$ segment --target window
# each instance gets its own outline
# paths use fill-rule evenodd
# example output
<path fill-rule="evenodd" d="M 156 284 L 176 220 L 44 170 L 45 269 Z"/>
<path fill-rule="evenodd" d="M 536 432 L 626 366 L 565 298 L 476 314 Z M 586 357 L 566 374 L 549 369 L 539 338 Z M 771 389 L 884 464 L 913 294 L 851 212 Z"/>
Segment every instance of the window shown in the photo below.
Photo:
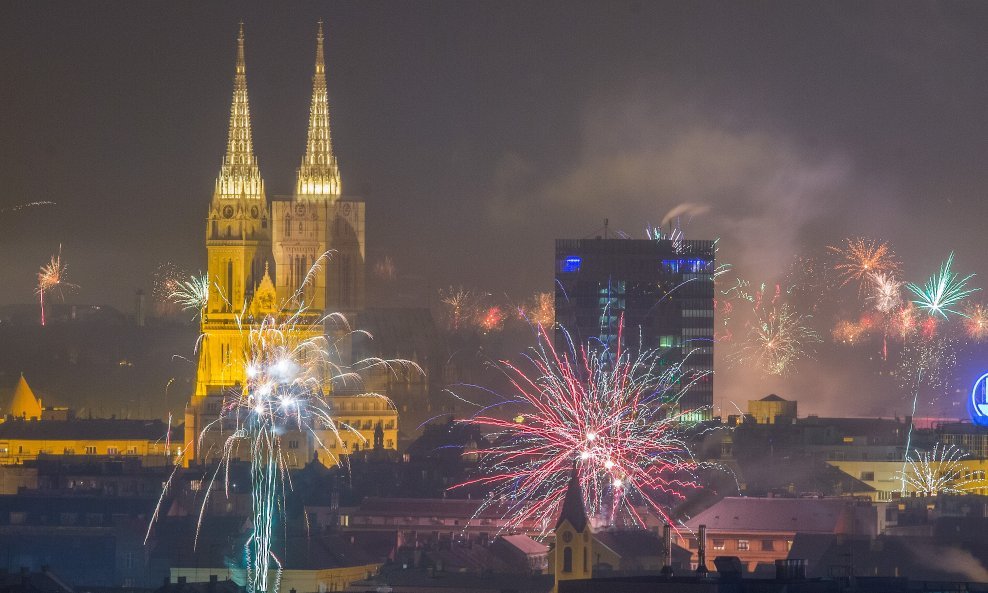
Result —
<path fill-rule="evenodd" d="M 118 448 L 116 447 L 108 447 L 107 450 L 107 454 L 110 455 L 118 455 L 119 453 Z"/>
<path fill-rule="evenodd" d="M 698 549 L 698 543 L 697 539 L 691 538 L 688 541 L 688 548 L 692 550 L 697 549 Z"/>
<path fill-rule="evenodd" d="M 297 440 L 289 440 L 288 443 L 288 448 L 291 449 L 298 449 L 299 447 L 299 441 Z"/>
<path fill-rule="evenodd" d="M 386 442 L 386 448 L 390 449 L 394 449 L 394 443 L 393 439 L 387 439 Z"/>
<path fill-rule="evenodd" d="M 875 481 L 875 475 L 873 471 L 861 471 L 860 474 L 860 480 L 865 481 Z"/>
<path fill-rule="evenodd" d="M 786 540 L 786 551 L 791 551 L 793 543 L 793 541 L 791 540 Z"/>
<path fill-rule="evenodd" d="M 96 455 L 97 453 L 97 448 L 94 446 L 86 446 L 85 449 L 85 453 L 88 455 Z"/>
<path fill-rule="evenodd" d="M 567 546 L 563 551 L 563 565 L 562 572 L 567 573 L 572 572 L 572 548 Z"/>
<path fill-rule="evenodd" d="M 737 542 L 737 551 L 749 551 L 749 540 L 743 539 L 739 539 Z"/>
<path fill-rule="evenodd" d="M 774 551 L 774 544 L 773 540 L 766 539 L 761 541 L 761 551 Z"/>
<path fill-rule="evenodd" d="M 722 539 L 712 539 L 712 550 L 726 550 L 726 540 Z"/>

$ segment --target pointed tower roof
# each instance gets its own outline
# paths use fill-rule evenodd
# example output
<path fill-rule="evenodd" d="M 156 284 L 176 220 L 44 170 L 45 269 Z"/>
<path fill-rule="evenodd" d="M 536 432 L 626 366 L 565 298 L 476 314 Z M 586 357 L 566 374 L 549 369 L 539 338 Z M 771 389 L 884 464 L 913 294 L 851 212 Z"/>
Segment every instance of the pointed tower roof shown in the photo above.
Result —
<path fill-rule="evenodd" d="M 264 184 L 260 174 L 256 156 L 253 150 L 251 122 L 247 88 L 244 43 L 244 28 L 241 20 L 237 43 L 237 55 L 227 148 L 221 169 L 216 181 L 215 198 L 243 198 L 264 199 Z"/>
<path fill-rule="evenodd" d="M 586 511 L 576 463 L 574 460 L 572 472 L 558 520 L 556 526 L 557 530 L 564 520 L 569 522 L 577 532 L 583 532 L 589 522 Z"/>
<path fill-rule="evenodd" d="M 9 411 L 10 415 L 17 417 L 28 418 L 36 418 L 40 419 L 42 415 L 42 407 L 41 402 L 35 395 L 29 386 L 23 374 L 22 373 L 14 391 Z"/>
<path fill-rule="evenodd" d="M 297 174 L 296 195 L 310 195 L 327 196 L 333 199 L 338 198 L 341 192 L 341 180 L 336 158 L 333 152 L 331 136 L 327 86 L 325 70 L 323 24 L 320 19 L 318 26 L 315 65 L 306 150 Z"/>

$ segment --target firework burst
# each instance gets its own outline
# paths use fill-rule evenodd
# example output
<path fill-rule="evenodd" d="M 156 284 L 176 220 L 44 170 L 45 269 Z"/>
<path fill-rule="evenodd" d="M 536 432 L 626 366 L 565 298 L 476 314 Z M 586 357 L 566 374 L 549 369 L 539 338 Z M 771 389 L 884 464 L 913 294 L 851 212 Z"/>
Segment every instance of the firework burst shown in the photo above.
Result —
<path fill-rule="evenodd" d="M 555 318 L 555 309 L 554 294 L 550 292 L 539 292 L 534 295 L 525 303 L 517 307 L 519 317 L 531 324 L 537 326 L 549 327 L 553 325 Z"/>
<path fill-rule="evenodd" d="M 207 274 L 201 274 L 198 276 L 192 276 L 187 280 L 175 280 L 172 291 L 169 295 L 170 300 L 186 311 L 194 311 L 193 319 L 197 316 L 202 314 L 206 307 L 209 299 L 211 283 Z"/>
<path fill-rule="evenodd" d="M 684 440 L 685 431 L 677 401 L 691 382 L 683 377 L 680 366 L 662 366 L 660 353 L 650 350 L 632 358 L 627 352 L 594 351 L 588 346 L 577 349 L 568 334 L 566 352 L 557 352 L 543 327 L 539 343 L 526 358 L 536 372 L 532 375 L 505 361 L 501 366 L 513 385 L 513 395 L 500 405 L 522 407 L 510 421 L 481 413 L 464 422 L 497 433 L 493 446 L 480 452 L 484 471 L 482 476 L 455 486 L 460 489 L 477 483 L 494 489 L 482 508 L 501 508 L 510 526 L 535 523 L 545 533 L 557 517 L 574 460 L 590 514 L 611 524 L 644 524 L 643 508 L 669 521 L 666 503 L 684 498 L 684 491 L 698 487 L 694 474 L 700 465 L 695 461 Z"/>
<path fill-rule="evenodd" d="M 750 363 L 771 375 L 783 375 L 788 373 L 796 362 L 812 355 L 811 345 L 821 341 L 816 332 L 807 326 L 808 317 L 798 313 L 784 303 L 767 311 L 756 310 L 757 319 L 749 326 L 748 339 L 733 357 L 738 361 Z"/>
<path fill-rule="evenodd" d="M 451 287 L 440 290 L 440 301 L 444 307 L 449 329 L 456 330 L 464 329 L 466 325 L 473 322 L 477 318 L 480 307 L 481 297 L 474 292 L 463 288 L 464 287 Z"/>
<path fill-rule="evenodd" d="M 903 492 L 908 490 L 923 495 L 935 496 L 941 494 L 964 494 L 971 486 L 974 480 L 970 479 L 962 462 L 968 455 L 961 450 L 951 445 L 936 444 L 932 451 L 919 452 L 915 450 L 906 457 L 904 470 L 897 477 L 903 484 Z"/>
<path fill-rule="evenodd" d="M 969 339 L 976 342 L 982 342 L 988 339 L 988 309 L 982 304 L 978 303 L 968 305 L 964 311 L 964 325 L 966 334 Z"/>
<path fill-rule="evenodd" d="M 45 293 L 53 293 L 62 298 L 64 290 L 70 290 L 78 287 L 66 281 L 66 274 L 67 266 L 61 261 L 61 246 L 59 246 L 59 250 L 57 254 L 52 256 L 48 264 L 41 267 L 38 273 L 36 293 L 39 297 L 39 301 L 41 314 L 41 325 L 46 325 L 44 302 Z"/>
<path fill-rule="evenodd" d="M 828 250 L 837 256 L 838 260 L 834 267 L 841 280 L 841 286 L 845 286 L 853 282 L 858 282 L 862 286 L 871 274 L 885 274 L 894 275 L 898 273 L 900 266 L 891 248 L 887 243 L 863 238 L 850 238 L 845 240 L 843 247 L 828 246 Z"/>
<path fill-rule="evenodd" d="M 910 283 L 905 287 L 918 298 L 912 302 L 931 316 L 940 316 L 947 320 L 949 313 L 963 316 L 964 314 L 952 308 L 957 306 L 961 301 L 974 292 L 978 291 L 978 288 L 968 288 L 967 283 L 976 275 L 972 274 L 962 277 L 950 270 L 955 253 L 951 252 L 948 257 L 942 264 L 939 271 L 930 278 L 923 287 Z"/>
<path fill-rule="evenodd" d="M 870 290 L 867 299 L 874 309 L 882 313 L 888 314 L 902 305 L 901 289 L 904 283 L 897 280 L 891 274 L 878 272 L 880 273 L 872 273 L 868 275 Z"/>
<path fill-rule="evenodd" d="M 218 418 L 204 427 L 197 439 L 198 451 L 208 451 L 210 439 L 219 438 L 218 460 L 200 511 L 200 526 L 213 482 L 220 480 L 229 485 L 231 464 L 242 447 L 248 448 L 252 491 L 252 530 L 245 546 L 248 592 L 278 591 L 282 563 L 271 551 L 274 524 L 279 512 L 283 512 L 286 484 L 290 487 L 285 439 L 301 436 L 331 457 L 336 457 L 324 444 L 328 438 L 338 439 L 341 431 L 352 433 L 359 441 L 364 439 L 355 428 L 334 421 L 329 395 L 336 383 L 351 384 L 360 381 L 360 373 L 376 367 L 383 367 L 399 376 L 422 370 L 413 362 L 401 360 L 365 359 L 349 366 L 339 363 L 339 348 L 324 335 L 324 323 L 331 318 L 334 324 L 350 329 L 340 313 L 324 317 L 300 305 L 296 310 L 284 314 L 286 303 L 299 303 L 302 288 L 279 308 L 272 306 L 270 311 L 248 310 L 247 306 L 235 317 L 243 345 L 242 364 L 246 382 L 223 395 Z M 196 306 L 203 302 L 200 289 L 192 292 Z M 207 281 L 193 278 L 193 287 L 208 286 Z M 370 394 L 366 396 L 387 400 L 384 396 Z M 275 583 L 268 582 L 273 568 Z"/>

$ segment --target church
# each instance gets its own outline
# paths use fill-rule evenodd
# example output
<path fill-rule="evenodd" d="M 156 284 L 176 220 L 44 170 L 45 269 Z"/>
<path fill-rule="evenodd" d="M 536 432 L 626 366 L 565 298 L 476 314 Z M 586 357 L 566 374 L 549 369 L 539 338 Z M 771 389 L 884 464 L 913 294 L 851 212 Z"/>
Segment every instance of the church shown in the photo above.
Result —
<path fill-rule="evenodd" d="M 211 289 L 201 316 L 201 336 L 195 390 L 185 411 L 185 458 L 194 462 L 209 461 L 219 450 L 198 439 L 204 428 L 218 418 L 224 394 L 246 383 L 245 356 L 249 348 L 240 322 L 247 316 L 284 315 L 301 311 L 312 324 L 300 324 L 294 339 L 301 341 L 325 331 L 338 331 L 318 323 L 326 312 L 339 312 L 349 317 L 364 309 L 365 267 L 364 202 L 344 198 L 339 166 L 333 150 L 324 51 L 323 29 L 321 20 L 318 27 L 307 140 L 292 195 L 268 198 L 254 147 L 247 85 L 244 30 L 241 22 L 238 37 L 232 101 L 226 150 L 209 205 L 205 233 L 208 261 L 207 268 Z M 315 456 L 328 465 L 336 464 L 337 455 L 350 453 L 373 442 L 378 448 L 396 449 L 397 437 L 397 412 L 382 398 L 361 398 L 359 393 L 328 393 L 332 407 L 345 415 L 350 427 L 359 428 L 362 439 L 350 444 L 340 436 L 327 436 L 326 447 L 316 447 L 306 435 L 286 435 L 290 464 L 299 468 Z"/>

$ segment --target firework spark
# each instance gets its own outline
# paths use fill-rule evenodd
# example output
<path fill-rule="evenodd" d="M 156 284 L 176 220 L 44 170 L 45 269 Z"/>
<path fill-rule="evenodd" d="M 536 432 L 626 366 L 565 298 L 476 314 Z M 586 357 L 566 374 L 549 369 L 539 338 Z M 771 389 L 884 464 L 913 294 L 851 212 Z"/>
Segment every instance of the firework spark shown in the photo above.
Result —
<path fill-rule="evenodd" d="M 61 299 L 63 296 L 63 291 L 73 289 L 77 286 L 66 281 L 66 274 L 67 266 L 61 261 L 61 246 L 59 246 L 59 250 L 57 254 L 52 256 L 48 264 L 41 267 L 38 273 L 38 278 L 36 290 L 36 294 L 38 294 L 41 313 L 41 325 L 46 325 L 44 298 L 46 292 L 57 294 Z"/>
<path fill-rule="evenodd" d="M 887 243 L 861 238 L 848 238 L 843 247 L 828 246 L 828 250 L 837 256 L 839 261 L 834 267 L 841 279 L 841 287 L 853 282 L 859 282 L 863 286 L 870 275 L 878 273 L 894 275 L 899 272 L 900 264 L 896 259 L 893 251 Z"/>
<path fill-rule="evenodd" d="M 821 341 L 817 333 L 806 325 L 808 317 L 798 313 L 784 303 L 767 311 L 756 310 L 757 318 L 749 328 L 748 339 L 733 358 L 751 363 L 766 373 L 773 375 L 784 375 L 791 371 L 794 363 L 811 355 L 810 345 Z"/>
<path fill-rule="evenodd" d="M 897 477 L 903 483 L 903 492 L 908 490 L 923 495 L 935 496 L 941 494 L 964 494 L 974 483 L 962 462 L 968 455 L 961 450 L 951 445 L 936 444 L 932 451 L 919 452 L 915 450 L 905 458 L 905 468 Z"/>
<path fill-rule="evenodd" d="M 947 320 L 949 312 L 963 317 L 962 313 L 952 308 L 957 306 L 961 301 L 974 292 L 978 291 L 978 288 L 967 288 L 967 282 L 976 275 L 972 274 L 962 277 L 950 270 L 955 253 L 951 252 L 948 257 L 942 264 L 939 271 L 930 278 L 923 287 L 910 283 L 906 288 L 918 298 L 912 302 L 932 316 L 940 315 Z"/>
<path fill-rule="evenodd" d="M 612 524 L 643 524 L 642 506 L 668 520 L 666 503 L 684 498 L 683 491 L 697 487 L 695 472 L 699 467 L 684 441 L 685 429 L 677 402 L 691 381 L 684 378 L 680 366 L 664 367 L 658 351 L 647 351 L 634 357 L 625 352 L 598 352 L 587 346 L 577 349 L 569 337 L 564 353 L 553 349 L 551 336 L 542 328 L 539 345 L 526 357 L 536 372 L 531 375 L 506 361 L 501 364 L 513 387 L 513 393 L 502 405 L 520 405 L 523 410 L 510 420 L 479 414 L 464 422 L 499 432 L 490 448 L 478 452 L 483 460 L 484 475 L 453 487 L 460 488 L 479 483 L 494 489 L 482 508 L 502 508 L 511 526 L 527 523 L 538 524 L 545 533 L 558 515 L 574 459 L 589 513 Z"/>

